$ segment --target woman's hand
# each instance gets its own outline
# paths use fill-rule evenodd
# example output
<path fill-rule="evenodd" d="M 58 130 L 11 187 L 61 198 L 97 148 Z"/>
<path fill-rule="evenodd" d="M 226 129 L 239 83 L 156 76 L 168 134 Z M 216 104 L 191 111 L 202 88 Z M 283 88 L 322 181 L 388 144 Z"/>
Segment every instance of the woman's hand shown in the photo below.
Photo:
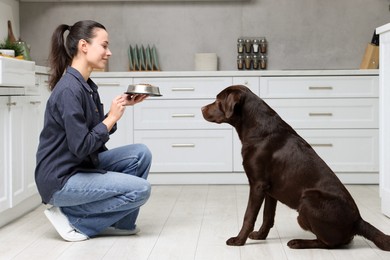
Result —
<path fill-rule="evenodd" d="M 107 127 L 108 131 L 110 131 L 115 124 L 122 116 L 125 110 L 126 103 L 127 103 L 125 98 L 122 96 L 117 96 L 112 102 L 110 107 L 110 111 L 109 111 L 107 116 L 103 121 L 103 122 Z"/>
<path fill-rule="evenodd" d="M 123 94 L 122 96 L 125 102 L 126 106 L 132 106 L 145 100 L 148 96 L 149 95 L 139 94 Z"/>

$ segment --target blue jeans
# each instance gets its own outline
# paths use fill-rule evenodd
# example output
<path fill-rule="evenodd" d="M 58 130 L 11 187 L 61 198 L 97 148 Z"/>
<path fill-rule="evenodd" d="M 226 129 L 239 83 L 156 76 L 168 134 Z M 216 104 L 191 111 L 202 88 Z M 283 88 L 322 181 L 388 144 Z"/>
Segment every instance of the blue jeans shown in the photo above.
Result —
<path fill-rule="evenodd" d="M 142 144 L 134 144 L 108 150 L 99 154 L 100 163 L 99 168 L 107 170 L 106 174 L 94 173 L 87 173 L 79 172 L 71 177 L 60 191 L 55 192 L 50 202 L 50 204 L 61 208 L 62 212 L 67 216 L 70 223 L 74 228 L 89 237 L 95 236 L 108 227 L 112 226 L 116 228 L 131 230 L 135 228 L 135 223 L 141 206 L 146 203 L 150 195 L 151 189 L 150 183 L 146 180 L 150 169 L 152 156 L 148 148 Z"/>

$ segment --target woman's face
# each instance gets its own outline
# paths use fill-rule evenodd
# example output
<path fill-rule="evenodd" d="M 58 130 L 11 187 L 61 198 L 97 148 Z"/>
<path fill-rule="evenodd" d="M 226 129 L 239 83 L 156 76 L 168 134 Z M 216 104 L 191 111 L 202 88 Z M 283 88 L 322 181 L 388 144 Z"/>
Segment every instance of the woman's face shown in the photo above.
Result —
<path fill-rule="evenodd" d="M 112 54 L 108 47 L 109 43 L 108 38 L 108 34 L 105 29 L 96 28 L 94 34 L 95 32 L 95 37 L 91 39 L 87 45 L 87 60 L 89 64 L 92 68 L 100 69 L 104 69 L 107 63 L 109 58 Z"/>

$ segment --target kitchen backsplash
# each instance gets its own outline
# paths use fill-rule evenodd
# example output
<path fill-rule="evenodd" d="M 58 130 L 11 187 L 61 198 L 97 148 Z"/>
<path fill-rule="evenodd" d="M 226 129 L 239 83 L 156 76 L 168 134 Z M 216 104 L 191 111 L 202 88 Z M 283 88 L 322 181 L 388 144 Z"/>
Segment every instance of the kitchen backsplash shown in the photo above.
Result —
<path fill-rule="evenodd" d="M 19 1 L 13 0 L 0 0 L 0 42 L 2 42 L 7 38 L 8 32 L 8 27 L 7 23 L 9 19 L 12 23 L 15 36 L 19 38 L 20 36 L 19 31 Z"/>
<path fill-rule="evenodd" d="M 333 1 L 313 0 L 294 0 L 208 1 L 197 2 L 185 1 L 134 1 L 114 2 L 110 1 L 82 2 L 78 1 L 65 3 L 58 1 L 54 4 L 42 2 L 38 3 L 20 1 L 21 33 L 23 40 L 31 45 L 31 55 L 38 65 L 46 65 L 51 36 L 56 26 L 61 23 L 72 24 L 81 19 L 94 19 L 105 25 L 109 33 L 111 50 L 113 54 L 110 60 L 109 71 L 128 71 L 128 44 L 143 43 L 152 43 L 158 46 L 159 63 L 163 71 L 194 71 L 194 54 L 199 53 L 217 53 L 219 70 L 237 70 L 237 38 L 241 36 L 265 36 L 268 43 L 267 58 L 267 69 L 355 69 L 359 68 L 367 44 L 371 40 L 373 29 L 388 22 L 390 15 L 387 0 L 358 1 L 354 0 Z"/>

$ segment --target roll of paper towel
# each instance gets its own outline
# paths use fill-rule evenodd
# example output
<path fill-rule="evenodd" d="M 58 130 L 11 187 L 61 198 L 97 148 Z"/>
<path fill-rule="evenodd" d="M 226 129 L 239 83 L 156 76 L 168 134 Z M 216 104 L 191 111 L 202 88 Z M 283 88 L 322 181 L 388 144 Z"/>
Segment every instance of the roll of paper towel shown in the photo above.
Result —
<path fill-rule="evenodd" d="M 195 56 L 195 70 L 198 71 L 216 71 L 218 68 L 218 58 L 216 53 L 196 53 Z"/>

